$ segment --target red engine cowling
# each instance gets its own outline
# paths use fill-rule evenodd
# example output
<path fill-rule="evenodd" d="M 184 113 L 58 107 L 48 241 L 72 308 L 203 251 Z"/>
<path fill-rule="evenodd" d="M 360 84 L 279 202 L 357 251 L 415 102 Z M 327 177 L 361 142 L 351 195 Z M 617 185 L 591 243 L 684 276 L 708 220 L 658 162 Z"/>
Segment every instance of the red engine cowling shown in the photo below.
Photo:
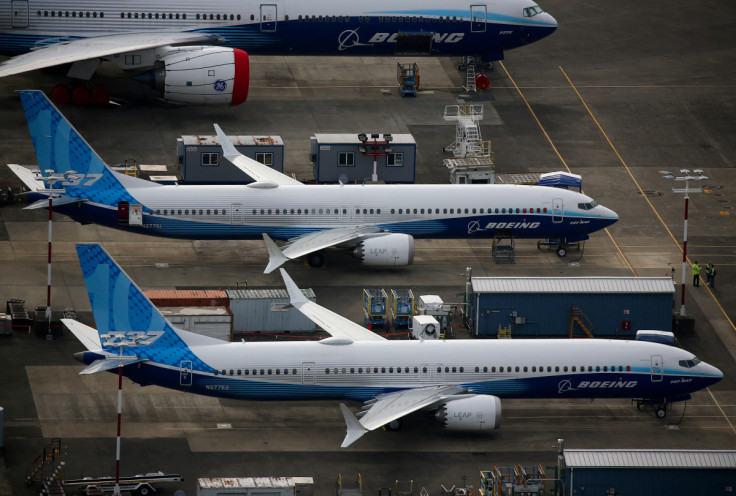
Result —
<path fill-rule="evenodd" d="M 135 79 L 142 81 L 148 80 L 154 87 L 160 90 L 165 100 L 176 103 L 194 105 L 238 105 L 246 101 L 249 87 L 249 58 L 247 53 L 241 50 L 223 47 L 198 46 L 196 47 L 180 47 L 172 50 L 157 61 L 157 67 L 148 75 L 150 79 L 139 76 Z"/>
<path fill-rule="evenodd" d="M 476 430 L 484 431 L 497 429 L 500 425 L 501 419 L 501 402 L 499 398 L 491 395 L 477 395 L 466 398 L 450 401 L 446 403 L 437 411 L 436 418 L 443 423 L 444 428 L 450 430 Z"/>
<path fill-rule="evenodd" d="M 396 233 L 384 235 L 368 238 L 361 242 L 353 251 L 353 256 L 361 260 L 361 264 L 379 266 L 400 266 L 409 265 L 413 262 L 414 254 L 414 239 L 411 235 Z"/>

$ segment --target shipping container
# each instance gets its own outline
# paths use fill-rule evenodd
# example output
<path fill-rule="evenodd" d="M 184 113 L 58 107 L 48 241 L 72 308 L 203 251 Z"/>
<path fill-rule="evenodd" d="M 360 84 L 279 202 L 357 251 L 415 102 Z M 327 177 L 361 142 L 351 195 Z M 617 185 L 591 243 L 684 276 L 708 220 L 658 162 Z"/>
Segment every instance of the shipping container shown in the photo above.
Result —
<path fill-rule="evenodd" d="M 233 317 L 233 332 L 239 332 L 315 332 L 315 324 L 295 308 L 286 308 L 289 302 L 288 292 L 284 289 L 254 289 L 250 290 L 226 290 L 230 303 L 230 307 Z M 302 294 L 311 301 L 316 302 L 316 297 L 312 289 L 303 289 Z"/>
<path fill-rule="evenodd" d="M 203 307 L 210 306 L 229 306 L 229 300 L 225 290 L 218 290 L 150 290 L 144 291 L 145 294 L 154 305 L 158 307 L 174 307 L 197 306 Z"/>
<path fill-rule="evenodd" d="M 313 496 L 313 477 L 228 477 L 226 478 L 199 478 L 197 484 L 197 496 Z"/>
<path fill-rule="evenodd" d="M 195 333 L 212 337 L 226 341 L 232 341 L 232 316 L 228 307 L 218 306 L 215 307 L 210 306 L 206 307 L 160 307 L 158 308 L 167 320 L 175 326 L 181 329 Z"/>

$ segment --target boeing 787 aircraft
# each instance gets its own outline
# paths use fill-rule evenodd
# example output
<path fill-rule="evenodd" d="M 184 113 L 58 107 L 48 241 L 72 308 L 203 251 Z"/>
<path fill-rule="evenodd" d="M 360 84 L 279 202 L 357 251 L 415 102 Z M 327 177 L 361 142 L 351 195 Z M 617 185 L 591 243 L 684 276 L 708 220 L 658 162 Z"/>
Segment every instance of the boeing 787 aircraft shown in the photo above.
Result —
<path fill-rule="evenodd" d="M 564 244 L 588 239 L 589 235 L 616 222 L 618 215 L 583 193 L 545 186 L 449 184 L 420 185 L 307 185 L 240 154 L 216 125 L 225 158 L 256 181 L 246 185 L 162 185 L 118 173 L 109 168 L 48 99 L 40 91 L 21 91 L 21 98 L 41 171 L 52 171 L 58 178 L 51 189 L 22 166 L 8 165 L 32 191 L 48 196 L 53 193 L 53 209 L 84 223 L 94 223 L 151 235 L 195 239 L 265 239 L 271 259 L 265 272 L 270 272 L 288 260 L 307 256 L 311 265 L 321 265 L 324 257 L 321 250 L 334 246 L 349 251 L 364 264 L 384 266 L 411 265 L 414 255 L 414 238 L 492 238 L 497 234 L 515 238 L 558 239 L 560 255 L 564 254 Z M 46 208 L 49 202 L 44 198 L 27 208 Z M 270 238 L 286 241 L 286 245 L 279 250 Z"/>
<path fill-rule="evenodd" d="M 284 270 L 280 269 L 293 306 L 332 336 L 315 342 L 227 342 L 172 327 L 108 253 L 98 244 L 77 244 L 77 250 L 97 329 L 66 318 L 63 322 L 88 349 L 74 356 L 87 365 L 82 375 L 123 367 L 122 374 L 142 385 L 153 384 L 182 391 L 226 398 L 253 400 L 350 400 L 364 403 L 357 418 L 345 404 L 340 405 L 348 430 L 342 446 L 347 447 L 366 433 L 420 410 L 433 410 L 446 429 L 484 431 L 498 428 L 501 420 L 501 398 L 632 398 L 656 405 L 657 417 L 665 417 L 667 403 L 690 399 L 690 394 L 720 381 L 724 374 L 681 348 L 642 340 L 566 339 L 490 340 L 388 340 L 307 299 Z"/>
<path fill-rule="evenodd" d="M 331 0 L 246 2 L 242 0 L 173 0 L 110 2 L 95 0 L 8 0 L 0 9 L 0 54 L 14 56 L 0 65 L 0 77 L 65 64 L 70 65 L 67 75 L 78 80 L 89 80 L 102 61 L 110 61 L 157 89 L 165 100 L 182 104 L 215 105 L 238 105 L 246 100 L 249 86 L 249 55 L 336 55 L 359 56 L 426 55 L 437 56 L 479 56 L 485 61 L 502 60 L 504 51 L 532 43 L 553 33 L 558 23 L 532 0 L 511 0 L 469 2 L 464 0 L 377 0 L 370 2 Z M 70 97 L 66 85 L 58 85 L 52 94 L 57 102 Z M 83 85 L 78 87 L 81 94 L 88 89 Z"/>

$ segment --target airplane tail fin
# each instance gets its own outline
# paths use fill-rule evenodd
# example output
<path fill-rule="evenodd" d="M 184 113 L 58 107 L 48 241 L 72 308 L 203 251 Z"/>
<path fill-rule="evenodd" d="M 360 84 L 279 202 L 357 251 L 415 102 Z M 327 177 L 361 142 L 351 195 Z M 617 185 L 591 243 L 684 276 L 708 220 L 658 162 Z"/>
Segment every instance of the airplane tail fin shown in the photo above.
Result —
<path fill-rule="evenodd" d="M 125 188 L 132 185 L 141 186 L 149 185 L 158 186 L 154 183 L 116 173 L 110 169 L 70 123 L 40 90 L 22 90 L 20 95 L 39 166 L 44 176 L 51 174 L 64 177 L 52 184 L 52 189 L 65 189 L 65 196 L 116 207 L 120 201 L 138 203 Z"/>
<path fill-rule="evenodd" d="M 101 348 L 104 352 L 133 356 L 140 359 L 178 367 L 182 361 L 191 362 L 194 370 L 215 372 L 191 351 L 190 346 L 223 343 L 217 339 L 188 332 L 173 327 L 150 301 L 141 290 L 103 248 L 97 244 L 77 244 L 77 251 L 95 320 Z M 86 345 L 92 342 L 87 333 L 87 339 L 81 341 Z"/>

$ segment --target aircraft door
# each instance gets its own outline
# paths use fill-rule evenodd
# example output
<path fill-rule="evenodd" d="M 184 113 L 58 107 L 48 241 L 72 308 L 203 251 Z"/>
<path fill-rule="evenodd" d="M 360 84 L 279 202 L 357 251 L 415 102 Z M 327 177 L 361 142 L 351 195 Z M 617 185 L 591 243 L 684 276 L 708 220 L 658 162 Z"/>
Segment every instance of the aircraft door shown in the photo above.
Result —
<path fill-rule="evenodd" d="M 277 4 L 260 4 L 260 30 L 263 32 L 275 32 L 277 28 Z"/>
<path fill-rule="evenodd" d="M 355 218 L 355 208 L 351 206 L 340 206 L 340 218 L 343 223 L 350 223 L 354 222 Z"/>
<path fill-rule="evenodd" d="M 431 379 L 436 380 L 443 380 L 444 378 L 443 368 L 443 364 L 439 363 L 435 364 L 432 364 L 430 371 L 430 375 Z"/>
<path fill-rule="evenodd" d="M 420 365 L 420 380 L 425 381 L 430 379 L 431 375 L 431 370 L 430 365 L 425 363 Z"/>
<path fill-rule="evenodd" d="M 663 365 L 662 356 L 658 355 L 651 355 L 651 378 L 652 382 L 661 382 L 663 378 Z"/>
<path fill-rule="evenodd" d="M 302 366 L 302 384 L 307 385 L 315 385 L 315 362 L 304 362 Z"/>
<path fill-rule="evenodd" d="M 243 225 L 243 205 L 239 203 L 231 205 L 231 224 L 236 225 Z"/>
<path fill-rule="evenodd" d="M 192 386 L 192 362 L 187 360 L 180 361 L 180 385 L 185 386 Z"/>
<path fill-rule="evenodd" d="M 28 0 L 11 0 L 11 24 L 13 28 L 27 28 L 29 25 L 29 4 Z"/>
<path fill-rule="evenodd" d="M 563 212 L 563 203 L 562 199 L 554 198 L 552 201 L 552 223 L 562 223 L 564 215 Z"/>
<path fill-rule="evenodd" d="M 486 32 L 486 18 L 487 12 L 486 5 L 470 5 L 471 28 L 471 32 Z"/>

